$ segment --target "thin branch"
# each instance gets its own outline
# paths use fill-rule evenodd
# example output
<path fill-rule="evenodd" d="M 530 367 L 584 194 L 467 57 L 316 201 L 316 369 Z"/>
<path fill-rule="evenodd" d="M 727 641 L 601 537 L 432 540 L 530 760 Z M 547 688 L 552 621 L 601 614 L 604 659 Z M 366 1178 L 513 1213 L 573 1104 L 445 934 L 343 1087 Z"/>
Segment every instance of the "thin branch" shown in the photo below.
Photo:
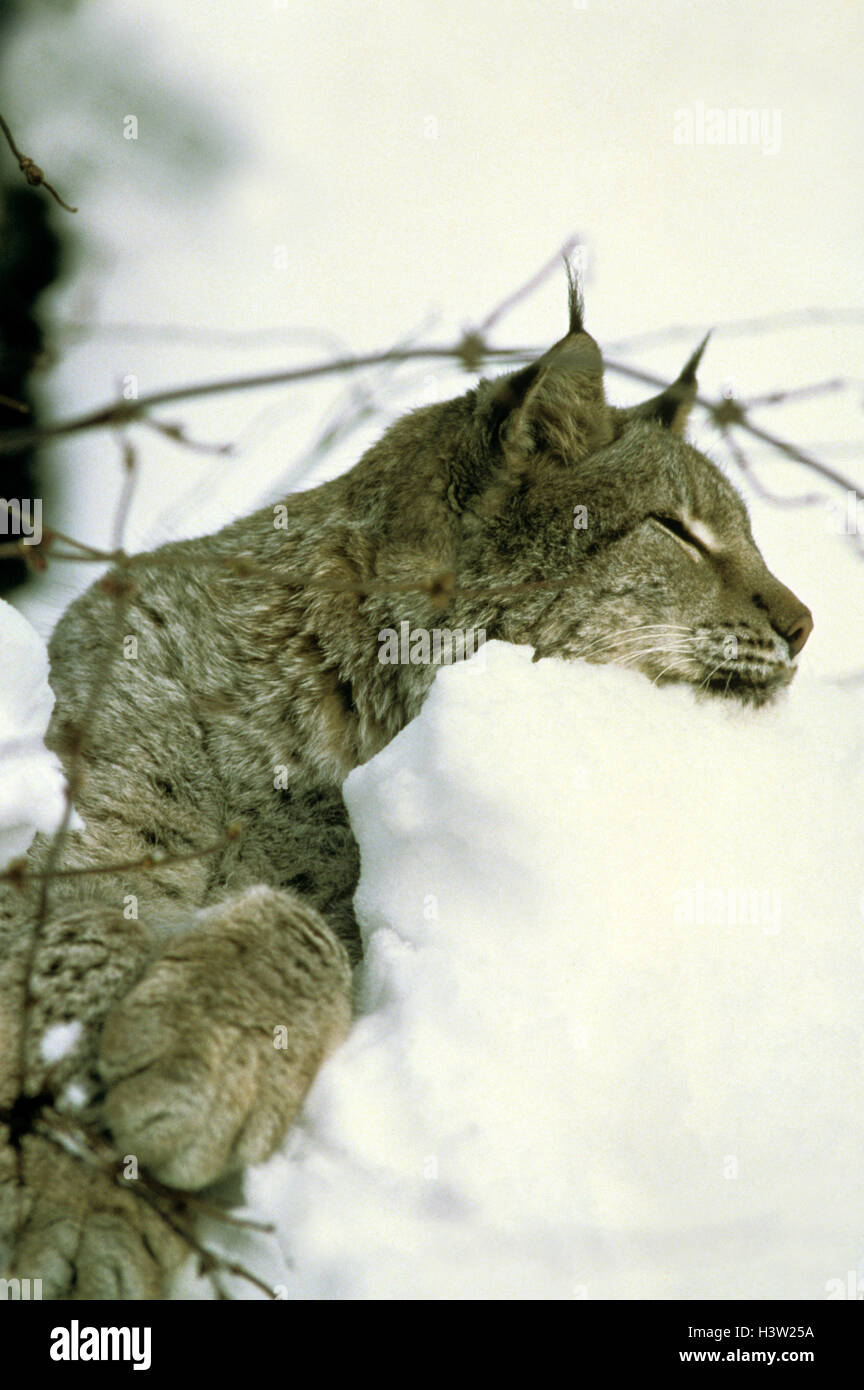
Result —
<path fill-rule="evenodd" d="M 858 485 L 849 478 L 829 465 L 823 463 L 795 445 L 753 424 L 748 416 L 749 402 L 740 402 L 725 394 L 717 402 L 700 394 L 695 397 L 694 403 L 704 409 L 721 433 L 731 425 L 735 425 L 792 460 L 808 468 L 844 490 L 858 494 Z M 669 384 L 664 378 L 646 370 L 634 368 L 622 363 L 603 361 L 606 368 L 645 384 L 661 389 Z"/>
<path fill-rule="evenodd" d="M 234 1216 L 197 1195 L 169 1187 L 143 1171 L 134 1181 L 125 1177 L 123 1161 L 103 1136 L 89 1126 L 68 1119 L 55 1110 L 46 1108 L 34 1122 L 32 1131 L 109 1177 L 123 1190 L 133 1192 L 137 1199 L 143 1201 L 184 1243 L 198 1259 L 201 1273 L 211 1278 L 219 1272 L 243 1279 L 274 1300 L 274 1290 L 244 1265 L 211 1251 L 198 1240 L 185 1217 L 203 1214 L 234 1228 L 272 1235 L 273 1225 Z"/>
<path fill-rule="evenodd" d="M 25 858 L 15 860 L 0 873 L 0 882 L 8 881 L 18 888 L 30 882 L 40 882 L 48 878 L 55 880 L 150 869 L 158 867 L 172 866 L 210 856 L 239 838 L 243 832 L 242 822 L 232 822 L 218 840 L 202 848 L 178 854 L 153 851 L 137 859 L 120 862 L 59 869 L 29 870 Z"/>
<path fill-rule="evenodd" d="M 165 422 L 148 417 L 142 417 L 140 422 L 170 440 L 194 452 L 209 455 L 229 455 L 235 453 L 235 445 L 231 442 L 214 444 L 193 440 L 187 434 L 184 427 L 180 424 Z"/>
<path fill-rule="evenodd" d="M 286 342 L 316 341 L 341 354 L 347 345 L 335 335 L 320 329 L 285 325 L 256 329 L 244 329 L 136 322 L 88 322 L 62 319 L 51 328 L 53 335 L 78 339 L 96 336 L 104 336 L 180 342 L 230 350 L 282 345 Z M 738 337 L 827 325 L 855 325 L 864 323 L 864 308 L 830 308 L 815 306 L 755 318 L 731 320 L 716 325 L 713 331 L 716 337 Z M 611 341 L 606 345 L 610 351 L 635 351 L 678 340 L 703 337 L 708 325 L 702 324 L 681 324 Z M 558 267 L 560 253 L 556 253 L 554 264 Z"/>
<path fill-rule="evenodd" d="M 816 459 L 811 455 L 792 443 L 755 425 L 749 419 L 741 423 L 742 427 L 754 438 L 770 446 L 789 459 L 806 467 L 847 492 L 854 493 L 857 498 L 861 491 L 860 486 L 846 475 Z"/>
<path fill-rule="evenodd" d="M 839 377 L 821 382 L 771 392 L 749 398 L 747 404 L 749 409 L 775 405 L 799 399 L 808 399 L 821 394 L 832 393 L 847 389 L 853 385 L 860 386 L 860 384 L 847 377 Z"/>
<path fill-rule="evenodd" d="M 714 335 L 731 337 L 750 336 L 814 326 L 842 324 L 855 325 L 864 323 L 864 307 L 836 308 L 812 306 L 798 310 L 783 311 L 773 314 L 727 321 L 713 328 Z M 614 341 L 607 346 L 614 351 L 634 351 L 680 339 L 700 339 L 706 331 L 706 324 L 679 324 Z"/>
<path fill-rule="evenodd" d="M 748 457 L 727 426 L 721 429 L 722 438 L 734 463 L 759 497 L 778 506 L 809 506 L 821 503 L 824 499 L 818 494 L 806 494 L 795 497 L 785 497 L 771 491 L 764 486 L 754 471 Z"/>
<path fill-rule="evenodd" d="M 155 392 L 132 401 L 118 401 L 71 418 L 32 429 L 0 432 L 0 454 L 15 454 L 35 445 L 90 430 L 128 425 L 140 421 L 149 410 L 168 404 L 226 393 L 241 392 L 311 380 L 393 362 L 417 360 L 442 360 L 461 361 L 464 355 L 461 345 L 453 347 L 427 347 L 396 350 L 389 349 L 363 355 L 351 355 L 301 367 L 201 382 Z M 500 349 L 484 348 L 484 357 L 494 359 L 518 357 L 527 359 L 533 354 L 531 349 Z"/>
<path fill-rule="evenodd" d="M 114 321 L 110 322 L 86 322 L 71 320 L 61 320 L 52 325 L 52 336 L 77 340 L 93 337 L 115 337 L 196 344 L 209 348 L 223 348 L 230 351 L 275 345 L 283 346 L 288 342 L 313 342 L 335 354 L 344 354 L 347 350 L 347 342 L 335 333 L 321 329 L 287 326 L 257 329 L 235 329 L 168 324 Z"/>
<path fill-rule="evenodd" d="M 44 187 L 67 212 L 77 213 L 77 208 L 68 205 L 53 186 L 45 177 L 43 172 L 31 158 L 22 154 L 18 148 L 11 131 L 4 117 L 0 113 L 0 129 L 4 135 L 12 153 L 16 159 L 29 185 Z"/>
<path fill-rule="evenodd" d="M 0 454 L 14 454 L 36 444 L 95 429 L 113 427 L 143 421 L 147 411 L 157 406 L 224 393 L 288 384 L 356 370 L 363 367 L 425 359 L 465 361 L 466 350 L 464 342 L 451 347 L 406 348 L 338 359 L 305 367 L 192 384 L 156 392 L 133 401 L 120 401 L 84 414 L 35 429 L 0 432 Z M 733 421 L 753 436 L 847 491 L 858 491 L 851 479 L 792 444 L 754 425 L 746 416 L 747 404 L 734 403 L 739 416 Z M 627 378 L 662 389 L 669 383 L 657 374 L 616 361 L 605 361 L 607 370 Z M 715 402 L 699 394 L 695 401 L 721 425 L 730 423 L 731 404 L 727 397 Z M 494 360 L 527 360 L 538 354 L 539 350 L 518 348 L 493 349 L 483 344 L 482 357 Z"/>

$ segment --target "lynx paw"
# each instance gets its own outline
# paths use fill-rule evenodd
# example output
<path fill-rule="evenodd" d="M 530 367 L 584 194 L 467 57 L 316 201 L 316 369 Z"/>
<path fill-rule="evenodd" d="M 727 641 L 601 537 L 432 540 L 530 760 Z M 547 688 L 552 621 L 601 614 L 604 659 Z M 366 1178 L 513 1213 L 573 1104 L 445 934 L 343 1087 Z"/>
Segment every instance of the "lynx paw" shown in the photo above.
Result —
<path fill-rule="evenodd" d="M 27 1136 L 17 1157 L 7 1145 L 0 1152 L 0 1273 L 10 1279 L 29 1280 L 21 1297 L 52 1299 L 151 1299 L 160 1297 L 165 1280 L 188 1252 L 180 1239 L 132 1191 L 119 1188 L 112 1179 L 36 1136 Z"/>
<path fill-rule="evenodd" d="M 287 894 L 257 888 L 207 914 L 206 924 L 175 944 L 105 1022 L 100 1044 L 101 1072 L 107 1085 L 105 1116 L 118 1148 L 163 1182 L 186 1191 L 205 1187 L 228 1173 L 269 1156 L 283 1139 L 322 1060 L 346 1033 L 350 1017 L 347 964 L 343 952 L 317 915 Z"/>
<path fill-rule="evenodd" d="M 209 1020 L 200 1008 L 184 999 L 180 979 L 176 981 L 178 1000 L 135 998 L 112 1014 L 102 1036 L 101 1071 L 109 1085 L 104 1110 L 113 1138 L 124 1158 L 133 1158 L 162 1182 L 181 1189 L 194 1190 L 216 1181 L 223 1173 L 266 1156 L 274 1148 L 291 1116 L 283 1117 L 268 1094 L 267 1059 L 263 1049 L 272 1045 L 240 1027 Z"/>

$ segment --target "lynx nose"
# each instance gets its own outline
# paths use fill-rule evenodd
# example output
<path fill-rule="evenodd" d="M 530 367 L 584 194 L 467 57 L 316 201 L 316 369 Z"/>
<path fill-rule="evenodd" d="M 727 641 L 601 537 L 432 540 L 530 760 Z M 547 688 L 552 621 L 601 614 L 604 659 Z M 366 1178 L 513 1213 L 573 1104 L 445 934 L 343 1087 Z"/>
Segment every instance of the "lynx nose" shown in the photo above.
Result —
<path fill-rule="evenodd" d="M 787 642 L 790 658 L 794 658 L 801 652 L 813 629 L 813 619 L 810 611 L 795 594 L 772 575 L 763 565 L 763 574 L 758 593 L 753 595 L 753 603 L 765 613 L 774 631 Z"/>
<path fill-rule="evenodd" d="M 809 610 L 804 609 L 793 621 L 789 628 L 781 634 L 788 643 L 791 658 L 796 657 L 806 643 L 813 629 L 813 619 Z"/>

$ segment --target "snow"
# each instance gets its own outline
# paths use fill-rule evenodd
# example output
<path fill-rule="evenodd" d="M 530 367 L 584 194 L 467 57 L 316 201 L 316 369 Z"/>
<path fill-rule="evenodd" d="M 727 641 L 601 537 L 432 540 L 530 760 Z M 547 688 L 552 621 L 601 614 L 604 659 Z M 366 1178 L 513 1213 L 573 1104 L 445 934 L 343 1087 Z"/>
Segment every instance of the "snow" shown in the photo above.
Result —
<path fill-rule="evenodd" d="M 64 1089 L 58 1101 L 58 1108 L 62 1111 L 73 1111 L 82 1109 L 86 1104 L 89 1098 L 88 1093 L 84 1086 L 75 1082 L 70 1082 Z"/>
<path fill-rule="evenodd" d="M 285 1298 L 819 1298 L 864 1271 L 864 1126 L 859 1099 L 864 1089 L 864 883 L 858 852 L 864 795 L 863 690 L 803 673 L 779 705 L 757 712 L 651 684 L 632 670 L 533 659 L 531 650 L 490 642 L 469 662 L 440 670 L 420 716 L 344 785 L 363 861 L 356 902 L 367 954 L 358 985 L 359 1016 L 346 1045 L 325 1065 L 281 1154 L 247 1175 L 248 1210 L 277 1223 L 277 1240 L 231 1236 L 231 1246 Z M 6 859 L 23 851 L 35 828 L 52 829 L 64 805 L 60 767 L 41 741 L 52 707 L 45 646 L 26 620 L 3 603 L 0 720 L 5 764 L 0 793 L 0 846 Z M 42 1038 L 42 1056 L 51 1063 L 75 1048 L 79 1023 L 52 1026 Z M 206 1296 L 188 1273 L 176 1285 L 181 1296 Z M 210 1242 L 224 1248 L 225 1229 L 210 1225 Z"/>
<path fill-rule="evenodd" d="M 43 1035 L 40 1042 L 40 1050 L 43 1060 L 47 1063 L 53 1063 L 70 1055 L 76 1048 L 82 1036 L 82 1025 L 78 1020 L 66 1023 L 58 1023 L 50 1026 Z"/>
<path fill-rule="evenodd" d="M 629 669 L 532 659 L 532 650 L 490 642 L 470 662 L 441 670 L 419 717 L 344 785 L 363 861 L 356 902 L 367 954 L 359 982 L 359 1016 L 348 1042 L 325 1066 L 282 1153 L 247 1176 L 248 1209 L 278 1225 L 276 1242 L 231 1235 L 231 1246 L 285 1298 L 819 1298 L 864 1271 L 864 1122 L 859 1101 L 864 1087 L 864 883 L 859 854 L 864 791 L 863 691 L 803 673 L 779 706 L 757 712 L 697 697 L 688 688 L 657 688 Z M 45 646 L 24 618 L 2 604 L 0 847 L 5 862 L 62 814 L 64 780 L 42 740 L 52 706 Z M 54 1062 L 76 1045 L 80 1024 L 49 1028 L 41 1052 Z M 205 1296 L 189 1273 L 176 1286 L 182 1296 Z M 222 1246 L 225 1229 L 211 1224 L 209 1241 Z"/>
<path fill-rule="evenodd" d="M 531 650 L 492 642 L 480 678 L 465 665 L 441 670 L 420 716 L 371 762 L 349 775 L 344 790 L 363 859 L 357 903 L 367 953 L 360 986 L 361 1015 L 346 1045 L 324 1067 L 282 1155 L 248 1176 L 249 1206 L 277 1221 L 284 1266 L 271 1248 L 256 1256 L 285 1298 L 823 1298 L 864 1256 L 864 1116 L 864 965 L 859 837 L 864 796 L 861 695 L 801 679 L 781 706 L 759 712 L 696 698 L 688 688 L 657 689 L 631 670 L 531 659 Z"/>
<path fill-rule="evenodd" d="M 48 683 L 48 658 L 45 644 L 30 623 L 12 606 L 0 599 L 0 649 L 3 663 L 0 672 L 0 868 L 25 852 L 37 829 L 48 833 L 55 828 L 64 811 L 64 780 L 58 757 L 46 749 L 43 741 L 55 699 Z"/>

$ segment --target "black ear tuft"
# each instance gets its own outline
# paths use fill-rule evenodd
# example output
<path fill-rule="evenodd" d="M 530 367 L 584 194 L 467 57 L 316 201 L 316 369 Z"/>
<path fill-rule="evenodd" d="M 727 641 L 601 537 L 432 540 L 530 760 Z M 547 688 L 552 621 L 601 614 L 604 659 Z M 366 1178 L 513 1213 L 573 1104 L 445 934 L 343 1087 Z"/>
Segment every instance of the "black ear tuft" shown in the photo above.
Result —
<path fill-rule="evenodd" d="M 697 392 L 697 369 L 711 333 L 708 333 L 686 363 L 676 380 L 656 396 L 635 407 L 619 412 L 624 424 L 637 420 L 653 420 L 677 435 L 683 432 Z"/>
<path fill-rule="evenodd" d="M 583 301 L 577 270 L 565 256 L 568 284 L 569 332 L 530 365 L 481 386 L 480 402 L 490 443 L 508 453 L 515 469 L 524 469 L 533 455 L 546 453 L 574 465 L 593 448 L 601 447 L 614 437 L 603 387 L 603 357 L 596 343 L 583 328 Z"/>
<path fill-rule="evenodd" d="M 696 386 L 696 373 L 702 357 L 711 335 L 710 329 L 701 342 L 688 360 L 677 379 L 679 383 Z"/>
<path fill-rule="evenodd" d="M 584 299 L 577 269 L 570 258 L 565 257 L 564 261 L 567 275 L 568 286 L 569 334 L 572 335 L 583 331 L 584 325 Z"/>

